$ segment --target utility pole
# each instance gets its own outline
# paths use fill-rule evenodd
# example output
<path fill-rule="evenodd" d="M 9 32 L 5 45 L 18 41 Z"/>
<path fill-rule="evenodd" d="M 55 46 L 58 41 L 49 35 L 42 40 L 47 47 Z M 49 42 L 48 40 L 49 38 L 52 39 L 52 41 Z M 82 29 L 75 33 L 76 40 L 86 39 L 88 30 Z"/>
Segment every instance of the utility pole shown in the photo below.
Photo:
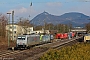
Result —
<path fill-rule="evenodd" d="M 46 24 L 44 19 L 44 21 L 44 34 L 45 32 L 45 26 Z"/>
<path fill-rule="evenodd" d="M 15 40 L 13 39 L 14 37 L 14 25 L 13 27 L 14 21 L 14 11 L 12 11 L 12 40 Z"/>
<path fill-rule="evenodd" d="M 8 49 L 10 45 L 9 38 L 10 40 L 10 32 L 9 34 L 10 29 L 9 25 L 10 21 L 10 14 L 12 13 L 6 13 L 9 14 L 8 23 Z"/>

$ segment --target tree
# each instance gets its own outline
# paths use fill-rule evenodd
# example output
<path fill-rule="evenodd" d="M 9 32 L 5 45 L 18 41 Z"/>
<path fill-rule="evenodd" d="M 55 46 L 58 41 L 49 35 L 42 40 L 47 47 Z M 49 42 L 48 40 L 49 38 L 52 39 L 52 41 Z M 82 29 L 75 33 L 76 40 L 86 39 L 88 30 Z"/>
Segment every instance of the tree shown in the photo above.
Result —
<path fill-rule="evenodd" d="M 24 18 L 19 18 L 18 25 L 23 27 L 25 31 L 25 35 L 26 34 L 28 30 L 27 29 L 28 27 L 32 27 L 34 25 L 30 24 L 30 21 L 28 19 Z"/>
<path fill-rule="evenodd" d="M 41 30 L 42 28 L 42 26 L 40 25 L 36 26 L 35 26 L 34 30 Z"/>
<path fill-rule="evenodd" d="M 90 23 L 87 23 L 85 27 L 86 28 L 89 33 L 90 31 Z"/>
<path fill-rule="evenodd" d="M 51 23 L 46 23 L 45 26 L 45 30 L 54 30 L 54 27 L 53 29 L 54 25 Z"/>

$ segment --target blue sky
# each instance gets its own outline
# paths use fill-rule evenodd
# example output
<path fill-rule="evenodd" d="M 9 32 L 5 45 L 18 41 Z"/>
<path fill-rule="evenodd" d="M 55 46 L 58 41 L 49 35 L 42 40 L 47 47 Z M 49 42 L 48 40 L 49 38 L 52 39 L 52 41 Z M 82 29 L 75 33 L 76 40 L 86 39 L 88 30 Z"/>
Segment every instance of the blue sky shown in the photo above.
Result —
<path fill-rule="evenodd" d="M 14 16 L 15 20 L 21 17 L 27 18 L 30 19 L 34 18 L 35 16 L 45 11 L 53 15 L 55 15 L 59 16 L 65 13 L 72 12 L 79 12 L 84 14 L 90 16 L 90 0 L 0 0 L 0 13 L 6 14 L 8 12 L 12 12 L 14 9 L 15 14 L 15 18 Z M 30 8 L 30 4 L 32 1 L 32 5 Z M 30 14 L 31 17 L 29 17 Z"/>

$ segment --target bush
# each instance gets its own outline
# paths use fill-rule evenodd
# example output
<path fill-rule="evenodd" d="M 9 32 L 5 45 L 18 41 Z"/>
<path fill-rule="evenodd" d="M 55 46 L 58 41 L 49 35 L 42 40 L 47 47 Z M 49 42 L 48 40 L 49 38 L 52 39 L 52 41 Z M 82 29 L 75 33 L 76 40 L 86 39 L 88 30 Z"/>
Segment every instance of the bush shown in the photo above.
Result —
<path fill-rule="evenodd" d="M 77 44 L 73 46 L 71 46 L 65 47 L 59 50 L 50 49 L 52 50 L 50 50 L 42 56 L 41 56 L 39 60 L 90 60 L 90 56 L 89 58 L 90 52 L 90 43 L 80 43 L 78 44 Z"/>

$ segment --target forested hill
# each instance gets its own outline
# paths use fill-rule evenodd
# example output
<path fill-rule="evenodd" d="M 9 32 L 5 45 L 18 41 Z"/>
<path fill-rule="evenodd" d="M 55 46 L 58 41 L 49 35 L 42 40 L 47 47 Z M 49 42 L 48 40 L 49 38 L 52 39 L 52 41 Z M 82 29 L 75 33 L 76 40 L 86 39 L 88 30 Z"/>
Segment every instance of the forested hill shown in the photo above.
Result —
<path fill-rule="evenodd" d="M 43 25 L 45 21 L 46 23 L 59 24 L 72 24 L 72 26 L 84 26 L 85 24 L 90 22 L 89 18 L 90 20 L 90 17 L 89 16 L 82 14 L 84 13 L 72 12 L 66 13 L 62 15 L 58 16 L 57 16 L 50 14 L 49 13 L 44 11 L 44 12 L 39 14 L 31 20 L 31 24 L 32 23 L 36 25 Z"/>

